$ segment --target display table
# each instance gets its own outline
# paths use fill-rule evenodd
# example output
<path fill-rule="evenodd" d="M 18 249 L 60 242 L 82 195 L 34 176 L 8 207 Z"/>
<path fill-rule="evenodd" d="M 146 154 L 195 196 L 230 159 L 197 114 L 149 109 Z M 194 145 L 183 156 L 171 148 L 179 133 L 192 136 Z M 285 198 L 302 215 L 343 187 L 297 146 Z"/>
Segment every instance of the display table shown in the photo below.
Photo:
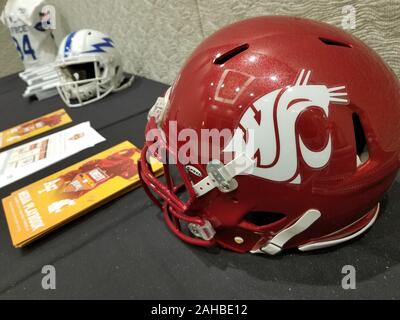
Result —
<path fill-rule="evenodd" d="M 157 207 L 153 205 L 141 188 L 137 189 L 74 221 L 23 249 L 16 249 L 12 246 L 3 209 L 0 210 L 0 299 L 105 299 L 261 299 L 400 298 L 400 181 L 399 177 L 381 204 L 381 214 L 372 229 L 360 238 L 342 246 L 310 253 L 290 252 L 275 257 L 235 253 L 216 248 L 208 249 L 189 246 L 177 239 L 167 228 Z M 138 77 L 131 88 L 86 107 L 72 109 L 64 106 L 60 98 L 56 97 L 43 101 L 29 101 L 21 97 L 25 84 L 15 75 L 0 79 L 0 131 L 58 109 L 64 107 L 73 119 L 71 126 L 84 121 L 89 121 L 108 140 L 0 190 L 1 198 L 24 186 L 125 140 L 129 140 L 141 148 L 143 144 L 147 111 L 166 89 L 166 85 Z M 41 285 L 42 277 L 41 270 L 44 265 L 53 265 L 56 269 L 57 290 L 44 290 Z M 346 265 L 353 265 L 356 269 L 356 290 L 342 290 L 342 268 Z M 52 131 L 62 130 L 65 126 Z"/>

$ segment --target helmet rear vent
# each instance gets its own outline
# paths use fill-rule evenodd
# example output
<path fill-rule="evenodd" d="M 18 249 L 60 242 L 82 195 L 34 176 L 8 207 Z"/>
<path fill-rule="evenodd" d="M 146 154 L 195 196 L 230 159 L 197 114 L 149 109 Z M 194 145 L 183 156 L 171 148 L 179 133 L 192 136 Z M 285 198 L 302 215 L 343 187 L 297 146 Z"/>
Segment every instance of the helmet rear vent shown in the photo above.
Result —
<path fill-rule="evenodd" d="M 325 44 L 328 45 L 333 46 L 337 46 L 349 48 L 352 48 L 351 45 L 348 44 L 343 42 L 331 39 L 320 37 L 319 36 L 319 40 Z"/>
<path fill-rule="evenodd" d="M 266 226 L 279 221 L 285 218 L 286 216 L 282 213 L 277 212 L 255 211 L 250 211 L 245 217 L 243 221 L 249 223 L 258 227 Z"/>
<path fill-rule="evenodd" d="M 366 136 L 358 114 L 353 112 L 352 117 L 354 130 L 356 147 L 356 154 L 357 152 L 356 160 L 357 166 L 359 166 L 366 162 L 369 158 L 369 154 Z"/>
<path fill-rule="evenodd" d="M 243 44 L 228 51 L 223 54 L 218 56 L 213 62 L 215 64 L 221 65 L 222 64 L 226 63 L 226 62 L 242 52 L 248 49 L 249 47 L 249 45 L 247 44 Z"/>

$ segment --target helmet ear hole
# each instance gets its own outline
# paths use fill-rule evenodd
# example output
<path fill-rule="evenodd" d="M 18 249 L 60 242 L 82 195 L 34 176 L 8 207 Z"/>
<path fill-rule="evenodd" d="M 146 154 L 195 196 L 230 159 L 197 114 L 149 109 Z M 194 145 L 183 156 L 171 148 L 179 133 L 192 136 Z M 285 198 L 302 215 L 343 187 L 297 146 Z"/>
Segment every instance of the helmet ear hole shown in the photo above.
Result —
<path fill-rule="evenodd" d="M 277 212 L 255 211 L 251 211 L 244 217 L 243 222 L 247 225 L 252 225 L 258 227 L 262 227 L 273 224 L 286 218 L 286 215 L 282 213 Z"/>
<path fill-rule="evenodd" d="M 357 113 L 353 113 L 352 117 L 354 130 L 356 155 L 357 166 L 359 166 L 366 162 L 369 158 L 369 154 L 367 141 L 363 127 L 359 116 Z"/>

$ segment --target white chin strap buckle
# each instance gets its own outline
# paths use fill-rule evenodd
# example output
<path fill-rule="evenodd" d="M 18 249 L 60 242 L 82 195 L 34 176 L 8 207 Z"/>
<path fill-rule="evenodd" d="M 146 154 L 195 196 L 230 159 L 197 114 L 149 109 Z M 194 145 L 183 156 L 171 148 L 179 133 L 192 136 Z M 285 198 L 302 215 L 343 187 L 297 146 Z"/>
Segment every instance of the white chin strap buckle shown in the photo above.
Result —
<path fill-rule="evenodd" d="M 238 185 L 237 181 L 232 177 L 230 175 L 228 171 L 225 167 L 223 163 L 218 160 L 212 160 L 207 166 L 207 171 L 208 175 L 213 183 L 221 192 L 225 193 L 230 192 L 236 189 Z"/>
<path fill-rule="evenodd" d="M 207 170 L 208 176 L 203 179 L 197 183 L 193 185 L 193 189 L 194 189 L 198 197 L 203 195 L 215 188 L 217 188 L 222 192 L 226 193 L 235 190 L 238 186 L 238 182 L 233 178 L 238 175 L 243 174 L 248 171 L 254 167 L 254 161 L 244 153 L 242 153 L 225 165 L 218 160 L 212 160 L 207 166 Z"/>
<path fill-rule="evenodd" d="M 164 117 L 164 115 L 167 109 L 167 106 L 169 99 L 170 92 L 171 88 L 169 88 L 166 93 L 164 97 L 159 97 L 148 113 L 148 120 L 152 117 L 154 117 L 157 125 L 159 125 L 162 121 Z"/>
<path fill-rule="evenodd" d="M 206 220 L 204 225 L 202 226 L 197 224 L 191 223 L 188 224 L 188 227 L 191 233 L 195 236 L 202 239 L 207 241 L 212 239 L 216 233 L 210 222 Z"/>
<path fill-rule="evenodd" d="M 295 236 L 301 233 L 310 227 L 321 215 L 320 211 L 315 209 L 310 209 L 303 214 L 294 224 L 276 234 L 267 244 L 259 249 L 251 251 L 251 253 L 264 253 L 274 255 L 282 251 L 283 246 L 291 239 Z"/>

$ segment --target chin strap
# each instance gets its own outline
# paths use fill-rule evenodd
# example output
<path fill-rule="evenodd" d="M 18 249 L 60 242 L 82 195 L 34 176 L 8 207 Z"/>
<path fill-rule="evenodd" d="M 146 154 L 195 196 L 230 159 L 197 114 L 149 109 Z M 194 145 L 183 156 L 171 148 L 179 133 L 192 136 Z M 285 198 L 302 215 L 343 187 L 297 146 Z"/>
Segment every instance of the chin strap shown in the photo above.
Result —
<path fill-rule="evenodd" d="M 243 153 L 225 165 L 217 160 L 212 160 L 207 166 L 208 176 L 203 179 L 194 185 L 193 188 L 198 198 L 215 188 L 217 188 L 222 192 L 226 193 L 235 190 L 238 186 L 238 184 L 234 177 L 241 174 L 248 173 L 254 166 L 254 161 L 244 153 Z M 197 237 L 207 241 L 211 240 L 214 236 L 216 232 L 209 221 L 205 221 L 205 224 L 202 226 L 192 223 L 188 225 L 188 227 L 192 234 Z"/>
<path fill-rule="evenodd" d="M 124 78 L 122 82 L 119 87 L 118 87 L 114 89 L 113 88 L 113 92 L 118 92 L 123 90 L 131 86 L 135 78 L 135 76 L 133 75 L 124 75 Z"/>
<path fill-rule="evenodd" d="M 222 192 L 226 193 L 235 190 L 238 186 L 238 184 L 234 177 L 241 174 L 248 173 L 254 166 L 254 161 L 245 154 L 247 153 L 241 153 L 234 159 L 225 165 L 217 160 L 212 160 L 207 166 L 208 176 L 203 179 L 197 183 L 192 186 L 198 197 L 199 197 L 207 193 L 213 189 L 218 188 Z"/>
<path fill-rule="evenodd" d="M 260 248 L 261 249 L 252 250 L 251 253 L 266 253 L 272 255 L 274 255 L 282 251 L 283 246 L 291 239 L 295 236 L 301 233 L 310 227 L 321 215 L 320 211 L 315 209 L 310 209 L 303 214 L 294 224 L 276 234 L 265 246 Z"/>

